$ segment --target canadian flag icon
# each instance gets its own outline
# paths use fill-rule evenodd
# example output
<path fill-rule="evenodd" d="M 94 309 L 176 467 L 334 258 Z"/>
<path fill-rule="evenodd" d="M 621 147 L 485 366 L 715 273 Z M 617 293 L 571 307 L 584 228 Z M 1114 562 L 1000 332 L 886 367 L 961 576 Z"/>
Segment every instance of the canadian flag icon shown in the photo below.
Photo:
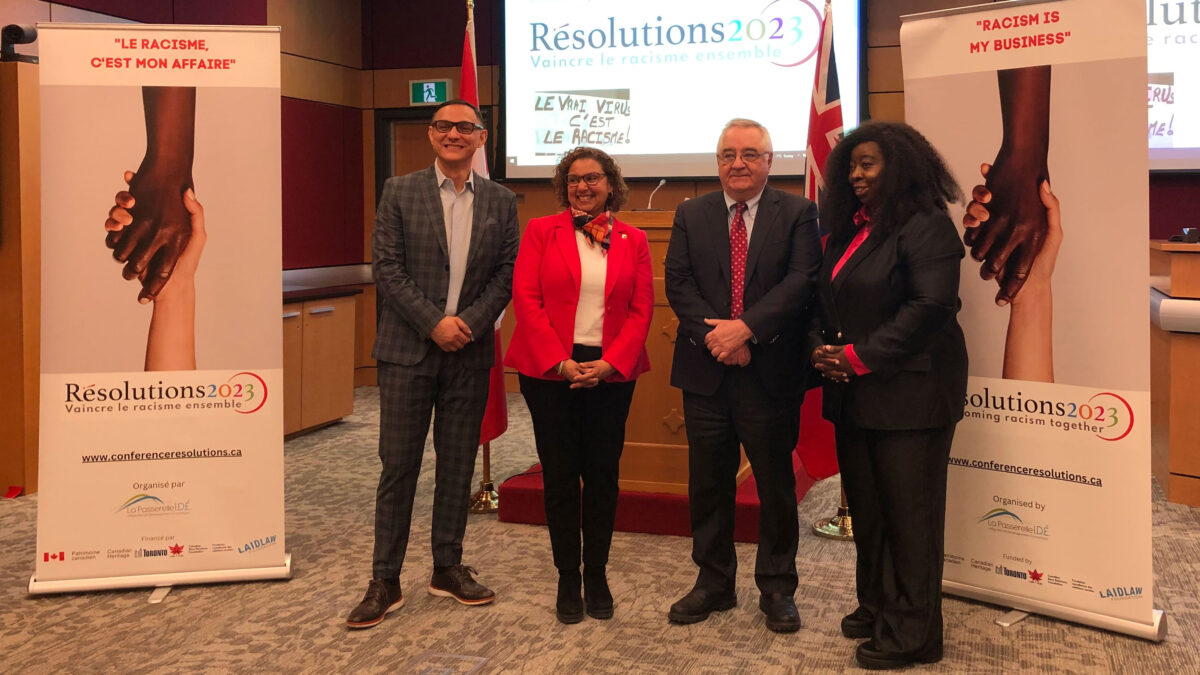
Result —
<path fill-rule="evenodd" d="M 65 561 L 65 552 L 61 551 L 56 553 L 43 552 L 44 562 L 57 561 Z"/>

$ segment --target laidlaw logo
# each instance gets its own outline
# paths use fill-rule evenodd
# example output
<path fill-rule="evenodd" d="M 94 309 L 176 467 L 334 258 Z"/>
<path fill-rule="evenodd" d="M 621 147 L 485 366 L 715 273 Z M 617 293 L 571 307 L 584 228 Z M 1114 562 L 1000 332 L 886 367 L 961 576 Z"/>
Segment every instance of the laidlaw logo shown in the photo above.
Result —
<path fill-rule="evenodd" d="M 275 544 L 277 539 L 277 535 L 273 534 L 262 538 L 256 539 L 239 546 L 238 551 L 239 554 L 251 552 L 262 548 L 270 546 Z"/>
<path fill-rule="evenodd" d="M 1134 586 L 1126 587 L 1113 587 L 1098 591 L 1098 596 L 1104 599 L 1117 600 L 1140 598 L 1143 592 L 1142 587 Z"/>

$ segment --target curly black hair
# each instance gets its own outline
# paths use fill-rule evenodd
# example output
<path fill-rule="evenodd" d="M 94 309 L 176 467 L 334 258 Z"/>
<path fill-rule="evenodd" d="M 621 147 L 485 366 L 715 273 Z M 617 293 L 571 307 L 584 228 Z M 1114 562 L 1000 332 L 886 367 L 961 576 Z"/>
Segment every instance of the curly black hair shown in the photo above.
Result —
<path fill-rule="evenodd" d="M 554 192 L 563 207 L 569 206 L 566 178 L 571 165 L 578 159 L 592 159 L 600 164 L 611 191 L 605 206 L 607 210 L 616 213 L 625 204 L 629 194 L 629 189 L 622 176 L 620 168 L 612 157 L 600 149 L 583 146 L 579 146 L 566 153 L 555 168 L 552 183 Z"/>
<path fill-rule="evenodd" d="M 863 124 L 844 137 L 832 151 L 825 165 L 825 189 L 822 195 L 821 224 L 830 231 L 832 241 L 841 241 L 854 235 L 853 214 L 863 205 L 851 188 L 849 181 L 851 152 L 862 143 L 875 142 L 881 150 L 884 162 L 883 168 L 874 188 L 878 193 L 879 213 L 872 213 L 872 231 L 885 235 L 899 228 L 917 213 L 937 210 L 946 211 L 948 203 L 962 201 L 962 192 L 941 156 L 921 133 L 907 124 L 896 122 L 871 121 Z"/>

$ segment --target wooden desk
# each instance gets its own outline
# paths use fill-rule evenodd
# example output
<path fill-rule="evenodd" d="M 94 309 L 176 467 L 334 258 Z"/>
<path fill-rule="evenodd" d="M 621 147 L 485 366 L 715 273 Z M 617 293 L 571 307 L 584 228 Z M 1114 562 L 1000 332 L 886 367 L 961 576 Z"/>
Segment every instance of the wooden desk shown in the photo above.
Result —
<path fill-rule="evenodd" d="M 1151 410 L 1152 472 L 1171 502 L 1200 506 L 1200 416 L 1196 412 L 1200 407 L 1200 244 L 1185 244 L 1155 240 L 1150 242 L 1150 259 L 1152 295 L 1151 329 Z"/>
<path fill-rule="evenodd" d="M 687 494 L 688 478 L 688 446 L 685 432 L 681 391 L 670 386 L 669 381 L 678 320 L 668 304 L 664 287 L 664 264 L 674 216 L 673 211 L 627 211 L 620 214 L 622 220 L 645 231 L 648 237 L 654 276 L 655 306 L 647 346 L 652 370 L 638 378 L 626 428 L 626 440 L 620 466 L 620 489 L 626 491 L 678 494 Z M 750 466 L 743 452 L 737 478 L 738 485 L 750 475 Z"/>

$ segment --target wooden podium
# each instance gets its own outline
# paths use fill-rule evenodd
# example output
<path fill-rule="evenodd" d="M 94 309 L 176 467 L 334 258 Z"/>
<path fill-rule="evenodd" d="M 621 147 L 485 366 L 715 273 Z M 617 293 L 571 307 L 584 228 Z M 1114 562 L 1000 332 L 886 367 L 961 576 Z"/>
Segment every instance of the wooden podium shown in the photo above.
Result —
<path fill-rule="evenodd" d="M 625 211 L 620 214 L 620 219 L 647 232 L 653 267 L 655 306 L 647 346 L 652 369 L 638 378 L 626 427 L 626 440 L 620 464 L 620 490 L 626 491 L 678 494 L 687 495 L 688 479 L 688 445 L 685 431 L 681 391 L 669 385 L 673 351 L 678 322 L 667 301 L 664 286 L 664 266 L 674 213 L 670 211 Z M 737 476 L 738 485 L 750 475 L 750 467 L 743 451 Z"/>
<path fill-rule="evenodd" d="M 1150 262 L 1152 295 L 1151 330 L 1151 410 L 1152 472 L 1171 502 L 1200 506 L 1200 416 L 1196 412 L 1200 407 L 1200 306 L 1200 245 L 1151 240 L 1150 245 Z"/>

